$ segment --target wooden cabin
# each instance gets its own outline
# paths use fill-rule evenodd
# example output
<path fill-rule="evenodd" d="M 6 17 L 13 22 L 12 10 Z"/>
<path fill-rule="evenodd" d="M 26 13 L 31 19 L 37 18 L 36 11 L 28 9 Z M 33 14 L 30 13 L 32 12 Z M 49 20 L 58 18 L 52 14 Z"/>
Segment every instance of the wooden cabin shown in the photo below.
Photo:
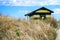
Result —
<path fill-rule="evenodd" d="M 54 12 L 44 7 L 42 7 L 30 13 L 24 15 L 28 17 L 29 15 L 29 19 L 47 19 L 47 17 L 51 17 L 51 13 L 55 13 Z"/>

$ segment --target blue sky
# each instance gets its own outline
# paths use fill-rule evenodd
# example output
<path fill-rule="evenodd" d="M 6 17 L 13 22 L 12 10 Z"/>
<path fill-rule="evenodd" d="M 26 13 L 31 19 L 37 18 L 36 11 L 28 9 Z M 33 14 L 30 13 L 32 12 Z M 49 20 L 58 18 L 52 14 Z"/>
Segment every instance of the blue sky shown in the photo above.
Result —
<path fill-rule="evenodd" d="M 2 13 L 2 14 L 10 16 L 16 18 L 26 18 L 24 15 L 28 13 L 30 13 L 30 12 L 42 7 L 45 7 L 55 12 L 53 14 L 52 12 L 52 17 L 53 17 L 58 20 L 60 20 L 60 0 L 0 0 L 0 13 Z"/>

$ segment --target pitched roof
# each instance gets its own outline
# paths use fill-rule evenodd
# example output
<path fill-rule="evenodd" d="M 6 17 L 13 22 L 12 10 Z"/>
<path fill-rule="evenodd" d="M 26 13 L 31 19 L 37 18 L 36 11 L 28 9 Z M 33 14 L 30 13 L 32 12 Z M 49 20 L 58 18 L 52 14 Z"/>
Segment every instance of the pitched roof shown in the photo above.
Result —
<path fill-rule="evenodd" d="M 55 13 L 54 12 L 44 7 L 42 7 L 38 9 L 31 12 L 32 13 L 26 14 L 25 15 L 25 16 L 29 16 L 35 13 L 36 11 L 41 10 L 47 10 L 51 13 Z"/>
<path fill-rule="evenodd" d="M 52 13 L 54 12 L 44 7 L 42 7 L 34 11 L 41 10 L 47 10 L 51 12 Z"/>

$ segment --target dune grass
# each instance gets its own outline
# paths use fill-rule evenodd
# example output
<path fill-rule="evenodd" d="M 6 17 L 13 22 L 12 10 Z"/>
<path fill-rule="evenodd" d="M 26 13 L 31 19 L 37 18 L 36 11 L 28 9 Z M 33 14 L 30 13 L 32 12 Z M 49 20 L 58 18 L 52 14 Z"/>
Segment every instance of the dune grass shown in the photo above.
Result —
<path fill-rule="evenodd" d="M 43 20 L 39 20 L 35 21 L 37 20 L 33 21 L 35 20 L 29 21 L 28 21 L 24 19 L 19 19 L 17 20 L 13 18 L 6 16 L 4 16 L 0 15 L 0 40 L 55 40 L 56 36 L 57 35 L 54 27 L 52 27 L 48 24 L 47 23 L 42 21 Z"/>

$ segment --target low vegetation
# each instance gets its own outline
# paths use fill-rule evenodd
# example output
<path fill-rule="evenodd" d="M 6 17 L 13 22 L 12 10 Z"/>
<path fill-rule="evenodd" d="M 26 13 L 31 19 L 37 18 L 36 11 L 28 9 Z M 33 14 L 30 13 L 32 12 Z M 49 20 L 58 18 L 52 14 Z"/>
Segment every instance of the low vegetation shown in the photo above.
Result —
<path fill-rule="evenodd" d="M 34 20 L 30 21 L 27 22 L 25 19 L 17 19 L 19 20 L 6 16 L 0 15 L 0 40 L 55 40 L 56 36 L 57 35 L 54 27 L 50 26 L 50 24 L 45 21 L 45 22 L 41 20 L 42 21 L 38 20 L 32 21 Z M 53 22 L 52 23 L 53 25 Z M 55 23 L 55 22 L 54 21 L 54 23 Z M 55 27 L 55 24 L 54 25 Z"/>

